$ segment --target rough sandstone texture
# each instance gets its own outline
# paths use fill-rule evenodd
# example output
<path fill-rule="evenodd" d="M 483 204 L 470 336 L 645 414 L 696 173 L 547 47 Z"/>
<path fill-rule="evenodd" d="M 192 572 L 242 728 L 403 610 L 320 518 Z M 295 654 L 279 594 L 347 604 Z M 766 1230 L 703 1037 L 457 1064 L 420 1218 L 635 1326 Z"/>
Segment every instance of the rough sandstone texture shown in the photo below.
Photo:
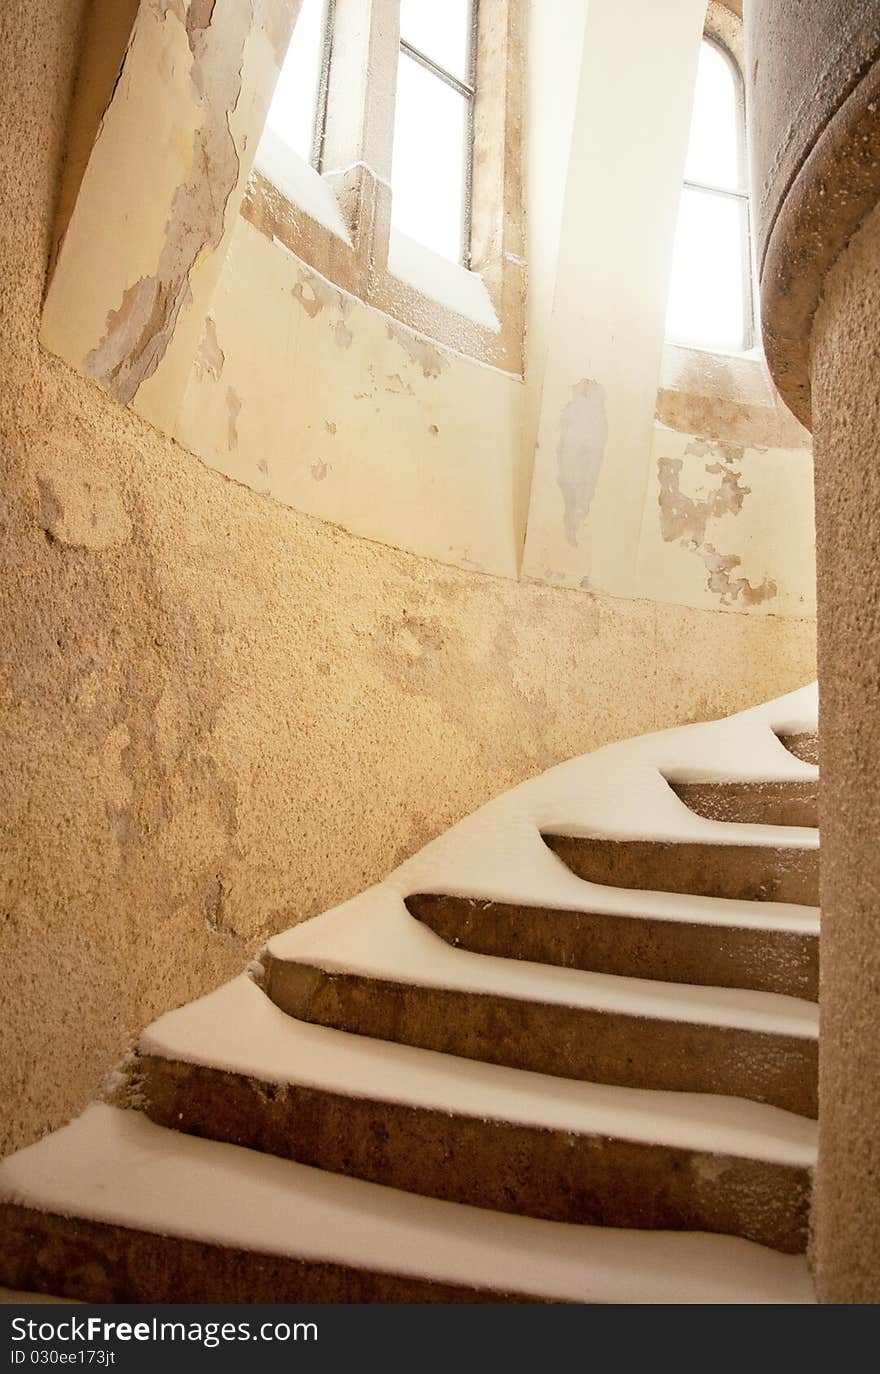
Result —
<path fill-rule="evenodd" d="M 390 1275 L 328 1263 L 262 1254 L 78 1219 L 58 1217 L 11 1206 L 5 1209 L 4 1223 L 8 1230 L 8 1260 L 13 1282 L 21 1292 L 51 1288 L 79 1293 L 89 1303 L 193 1303 L 202 1301 L 207 1288 L 215 1303 L 457 1303 L 533 1301 L 530 1296 L 428 1281 L 407 1275 Z"/>
<path fill-rule="evenodd" d="M 775 1029 L 755 1029 L 657 1017 L 633 1011 L 567 1005 L 504 995 L 493 991 L 477 992 L 374 978 L 361 972 L 337 973 L 311 964 L 266 958 L 266 992 L 281 1010 L 304 1021 L 378 1039 L 563 1078 L 665 1092 L 716 1093 L 763 1102 L 803 1116 L 817 1116 L 817 1041 Z"/>
<path fill-rule="evenodd" d="M 810 1170 L 756 1159 L 532 1125 L 491 1117 L 423 1108 L 387 1100 L 375 1085 L 365 1085 L 362 1097 L 337 1094 L 297 1084 L 280 1084 L 197 1065 L 148 1056 L 138 1061 L 139 1088 L 147 1115 L 160 1126 L 238 1145 L 419 1194 L 512 1213 L 577 1224 L 669 1230 L 697 1230 L 743 1236 L 791 1254 L 804 1252 L 809 1208 Z"/>
<path fill-rule="evenodd" d="M 720 926 L 706 922 L 666 920 L 587 910 L 580 912 L 494 902 L 444 894 L 418 893 L 405 899 L 409 912 L 452 945 L 479 953 L 621 976 L 707 986 L 745 988 L 818 1000 L 818 935 L 774 928 L 772 912 L 764 927 Z"/>
<path fill-rule="evenodd" d="M 820 1091 L 820 1158 L 815 1201 L 815 1259 L 819 1297 L 828 1302 L 880 1302 L 880 996 L 880 789 L 880 600 L 878 578 L 880 539 L 880 332 L 880 208 L 864 225 L 826 280 L 823 301 L 814 325 L 812 378 L 816 477 L 818 581 L 820 586 L 819 661 L 822 688 L 820 821 L 822 829 L 822 891 Z"/>
<path fill-rule="evenodd" d="M 812 415 L 815 466 L 821 761 L 819 817 L 822 834 L 820 992 L 819 1164 L 816 1177 L 812 1249 L 819 1299 L 835 1303 L 880 1302 L 880 1061 L 877 1050 L 880 1021 L 880 803 L 876 781 L 880 760 L 880 626 L 877 571 L 880 546 L 880 332 L 880 3 L 876 0 L 753 0 L 746 12 L 752 58 L 750 66 L 754 178 L 765 349 L 778 388 L 803 420 Z"/>
<path fill-rule="evenodd" d="M 753 0 L 747 11 L 747 72 L 750 86 L 752 206 L 761 289 L 761 319 L 764 350 L 776 386 L 799 420 L 810 428 L 810 337 L 824 277 L 877 200 L 880 157 L 880 122 L 875 115 L 880 99 L 880 7 L 877 0 Z"/>
<path fill-rule="evenodd" d="M 211 471 L 37 347 L 37 329 L 84 8 L 81 0 L 7 0 L 0 16 L 0 183 L 5 211 L 0 248 L 0 431 L 3 471 L 0 510 L 0 961 L 4 1025 L 0 1053 L 3 1148 L 25 1142 L 78 1111 L 144 1023 L 234 974 L 267 936 L 361 889 L 450 823 L 503 788 L 563 758 L 625 735 L 725 713 L 796 686 L 813 675 L 813 624 L 613 601 L 458 572 L 356 539 L 283 508 Z"/>

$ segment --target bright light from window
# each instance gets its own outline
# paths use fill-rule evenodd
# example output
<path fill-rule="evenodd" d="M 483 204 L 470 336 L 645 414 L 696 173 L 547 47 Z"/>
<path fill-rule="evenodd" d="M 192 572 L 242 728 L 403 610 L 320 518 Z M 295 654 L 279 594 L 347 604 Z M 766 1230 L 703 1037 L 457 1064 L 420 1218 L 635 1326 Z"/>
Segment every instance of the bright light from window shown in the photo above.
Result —
<path fill-rule="evenodd" d="M 400 33 L 402 39 L 458 79 L 469 84 L 470 47 L 472 20 L 472 0 L 428 0 L 400 0 Z"/>
<path fill-rule="evenodd" d="M 306 162 L 311 162 L 327 22 L 327 0 L 303 0 L 284 62 L 281 69 L 267 118 L 267 126 L 287 146 L 291 148 Z"/>
<path fill-rule="evenodd" d="M 395 228 L 440 255 L 458 262 L 465 256 L 465 244 L 473 95 L 472 0 L 401 0 L 401 47 L 398 66 L 392 170 L 392 223 Z"/>
<path fill-rule="evenodd" d="M 719 186 L 729 190 L 744 191 L 740 151 L 740 116 L 736 78 L 728 60 L 716 46 L 704 40 L 701 45 L 685 172 L 686 181 Z"/>
<path fill-rule="evenodd" d="M 738 351 L 749 345 L 751 333 L 751 300 L 747 198 L 743 152 L 744 135 L 739 84 L 729 59 L 713 44 L 704 40 L 701 46 L 683 188 L 677 226 L 666 325 L 667 336 L 676 341 L 724 351 Z"/>
<path fill-rule="evenodd" d="M 742 256 L 744 204 L 738 199 L 717 196 L 685 186 L 681 198 L 673 261 L 673 269 L 667 319 L 667 336 L 678 340 L 725 350 L 739 350 L 744 344 L 744 301 Z"/>

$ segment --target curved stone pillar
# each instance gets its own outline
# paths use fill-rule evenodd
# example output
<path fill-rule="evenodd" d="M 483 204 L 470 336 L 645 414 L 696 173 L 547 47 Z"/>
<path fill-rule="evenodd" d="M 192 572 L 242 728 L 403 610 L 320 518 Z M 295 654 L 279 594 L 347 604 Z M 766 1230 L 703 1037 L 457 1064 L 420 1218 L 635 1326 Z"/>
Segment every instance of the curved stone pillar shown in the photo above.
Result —
<path fill-rule="evenodd" d="M 764 346 L 773 377 L 792 411 L 813 431 L 816 504 L 820 713 L 822 872 L 820 1139 L 812 1250 L 819 1298 L 831 1302 L 880 1302 L 880 552 L 880 0 L 747 0 L 746 15 L 754 204 Z"/>

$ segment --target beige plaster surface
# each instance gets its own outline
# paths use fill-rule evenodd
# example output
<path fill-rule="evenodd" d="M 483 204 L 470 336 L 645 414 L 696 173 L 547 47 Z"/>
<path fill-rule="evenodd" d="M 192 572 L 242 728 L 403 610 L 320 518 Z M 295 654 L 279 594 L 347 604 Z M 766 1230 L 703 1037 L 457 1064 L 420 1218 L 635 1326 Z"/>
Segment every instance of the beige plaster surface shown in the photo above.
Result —
<path fill-rule="evenodd" d="M 711 606 L 783 616 L 815 616 L 815 559 L 811 452 L 809 448 L 771 449 L 741 440 L 701 438 L 656 423 L 651 448 L 651 474 L 646 492 L 638 562 L 638 592 L 643 597 L 661 594 L 664 600 L 684 605 Z"/>
<path fill-rule="evenodd" d="M 549 328 L 523 566 L 524 576 L 626 596 L 635 595 L 638 546 L 649 468 L 650 441 L 662 358 L 667 291 L 699 48 L 706 8 L 704 0 L 680 0 L 661 6 L 642 0 L 623 6 L 612 0 L 592 0 L 588 7 L 559 242 L 553 310 Z"/>
<path fill-rule="evenodd" d="M 528 478 L 522 471 L 519 426 L 525 389 L 520 380 L 444 349 L 339 289 L 240 217 L 213 298 L 206 338 L 215 343 L 214 365 L 205 367 L 200 349 L 176 425 L 177 438 L 218 469 L 296 509 L 337 523 L 355 533 L 467 568 L 517 578 Z"/>
<path fill-rule="evenodd" d="M 228 978 L 268 935 L 355 892 L 487 797 L 558 760 L 628 734 L 732 711 L 807 681 L 813 674 L 813 626 L 806 620 L 752 617 L 597 598 L 452 569 L 371 543 L 298 513 L 207 467 L 38 345 L 37 333 L 84 5 L 64 0 L 14 0 L 3 9 L 0 179 L 6 211 L 0 257 L 3 500 L 0 504 L 0 952 L 2 1140 L 6 1149 L 62 1122 L 87 1100 L 144 1022 Z"/>
<path fill-rule="evenodd" d="M 587 8 L 584 4 L 548 5 L 540 0 L 524 0 L 526 20 L 525 111 L 523 130 L 524 185 L 527 276 L 525 335 L 525 403 L 521 437 L 527 458 L 527 478 L 531 481 L 540 419 L 543 388 L 553 315 L 557 263 L 581 69 Z M 553 100 L 547 99 L 546 71 L 553 71 Z"/>
<path fill-rule="evenodd" d="M 880 633 L 877 565 L 880 546 L 880 470 L 877 463 L 880 418 L 880 212 L 875 209 L 827 278 L 813 330 L 812 385 L 816 471 L 819 671 L 822 697 L 820 727 L 823 932 L 821 945 L 820 1152 L 815 1199 L 814 1258 L 820 1301 L 880 1303 L 880 931 L 880 793 L 876 782 L 880 765 Z"/>

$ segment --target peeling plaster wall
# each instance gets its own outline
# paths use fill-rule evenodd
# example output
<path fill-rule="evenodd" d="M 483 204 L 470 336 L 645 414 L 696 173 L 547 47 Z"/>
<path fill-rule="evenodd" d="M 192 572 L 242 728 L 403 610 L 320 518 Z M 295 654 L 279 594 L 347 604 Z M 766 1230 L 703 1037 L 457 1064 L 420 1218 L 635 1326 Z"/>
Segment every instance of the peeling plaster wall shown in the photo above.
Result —
<path fill-rule="evenodd" d="M 41 338 L 45 345 L 98 381 L 118 402 L 136 402 L 137 412 L 171 434 L 253 159 L 255 129 L 261 128 L 300 0 L 141 0 L 117 80 L 111 89 L 64 234 L 43 315 Z"/>
<path fill-rule="evenodd" d="M 84 63 L 70 161 L 61 201 L 66 230 L 44 312 L 42 339 L 48 346 L 220 471 L 296 509 L 372 539 L 463 568 L 611 594 L 755 613 L 802 614 L 812 601 L 812 578 L 797 529 L 758 548 L 758 496 L 718 545 L 705 540 L 696 565 L 680 541 L 665 540 L 658 513 L 652 421 L 660 364 L 667 279 L 703 0 L 621 7 L 615 0 L 577 0 L 563 6 L 527 4 L 525 67 L 528 102 L 524 151 L 528 268 L 526 374 L 522 382 L 421 337 L 323 279 L 237 210 L 298 0 L 141 0 L 117 85 L 107 91 L 97 139 L 83 172 L 85 129 L 94 127 L 100 82 L 113 68 L 109 59 Z M 729 369 L 716 359 L 713 407 L 666 387 L 660 416 L 693 441 L 726 433 L 734 417 L 717 392 Z M 764 446 L 761 410 L 737 399 L 736 442 Z M 89 32 L 90 53 L 102 31 L 118 59 L 123 23 L 106 24 Z M 769 570 L 758 584 L 743 580 L 742 563 L 764 558 Z M 787 449 L 785 416 L 778 416 L 773 448 Z M 71 168 L 82 182 L 71 214 Z M 554 71 L 554 101 L 543 99 L 549 69 Z"/>
<path fill-rule="evenodd" d="M 770 447 L 744 516 L 689 549 L 686 541 L 666 538 L 658 489 L 656 437 L 650 422 L 662 343 L 666 258 L 659 251 L 643 271 L 641 297 L 621 312 L 631 261 L 658 232 L 656 217 L 648 224 L 641 210 L 645 165 L 665 157 L 667 201 L 677 198 L 676 167 L 683 155 L 665 126 L 646 142 L 640 105 L 635 125 L 594 127 L 592 105 L 580 110 L 594 161 L 586 170 L 576 160 L 565 196 L 579 79 L 590 89 L 593 62 L 607 69 L 621 21 L 619 13 L 593 15 L 587 64 L 581 72 L 586 5 L 529 7 L 526 65 L 530 96 L 525 138 L 529 281 L 525 385 L 415 335 L 337 289 L 244 220 L 236 226 L 176 428 L 177 437 L 219 469 L 290 505 L 372 538 L 457 565 L 517 578 L 528 510 L 527 578 L 715 609 L 797 616 L 814 614 L 809 439 L 779 403 L 757 362 L 676 349 L 676 367 L 663 369 L 663 408 L 688 448 L 730 434 L 752 454 Z M 581 239 L 584 215 L 595 221 L 590 175 L 603 167 L 617 188 L 623 154 L 628 155 L 636 205 L 628 206 L 628 254 L 609 248 L 617 227 L 601 231 L 606 258 L 586 259 Z M 570 384 L 557 422 L 545 415 L 545 440 L 554 446 L 529 482 L 542 397 L 550 407 L 579 350 L 587 348 L 605 371 L 606 384 L 585 375 Z M 689 48 L 680 43 L 673 69 L 686 85 Z M 548 65 L 554 65 L 556 100 L 540 100 Z M 563 227 L 573 239 L 579 262 L 558 253 Z M 594 541 L 588 519 L 601 482 L 598 538 Z M 742 571 L 759 563 L 767 569 L 756 582 Z M 572 273 L 582 285 L 579 300 L 571 301 Z M 646 416 L 634 415 L 634 396 L 644 400 Z"/>
<path fill-rule="evenodd" d="M 336 288 L 242 218 L 236 226 L 177 425 L 177 437 L 219 470 L 303 512 L 331 520 L 360 535 L 450 563 L 516 579 L 522 534 L 519 426 L 523 394 L 521 381 L 446 351 Z M 231 394 L 236 397 L 234 430 L 227 411 Z"/>
<path fill-rule="evenodd" d="M 0 450 L 3 466 L 0 541 L 0 953 L 2 1142 L 5 1148 L 34 1137 L 77 1111 L 144 1022 L 236 973 L 265 936 L 358 890 L 487 797 L 562 758 L 632 733 L 728 712 L 797 685 L 813 674 L 813 629 L 807 622 L 766 620 L 596 598 L 455 570 L 362 540 L 300 514 L 207 467 L 38 345 L 38 327 L 84 5 L 71 0 L 11 0 L 3 12 L 0 157 L 8 230 L 0 245 Z M 220 319 L 200 354 L 207 386 L 226 346 Z M 411 378 L 416 367 L 390 339 L 391 372 Z M 244 447 L 250 422 L 244 404 L 235 421 Z"/>
<path fill-rule="evenodd" d="M 241 197 L 298 0 L 141 0 L 118 80 L 108 100 L 51 281 L 40 334 L 44 344 L 220 470 L 306 513 L 327 518 L 356 533 L 470 569 L 517 577 L 529 477 L 521 437 L 522 381 L 438 347 L 336 289 L 238 216 Z"/>
<path fill-rule="evenodd" d="M 812 455 L 808 448 L 770 449 L 727 440 L 698 438 L 657 424 L 654 429 L 651 454 L 652 474 L 647 490 L 639 550 L 638 587 L 640 596 L 652 596 L 659 587 L 664 600 L 684 605 L 758 611 L 776 616 L 815 616 L 815 562 L 812 496 Z"/>
<path fill-rule="evenodd" d="M 544 291 L 555 284 L 552 310 L 530 300 L 525 439 L 537 435 L 522 573 L 529 580 L 721 611 L 776 616 L 815 616 L 815 575 L 810 438 L 784 408 L 758 355 L 724 357 L 664 343 L 667 288 L 697 56 L 705 9 L 702 0 L 675 0 L 665 5 L 596 0 L 565 9 L 570 27 L 558 99 L 549 113 L 533 98 L 539 124 L 529 132 L 531 209 L 537 215 L 529 256 L 543 248 L 537 271 Z M 561 35 L 556 7 L 532 6 L 530 36 L 540 57 Z M 558 156 L 544 172 L 539 151 L 550 126 L 571 159 L 564 184 Z M 572 69 L 579 56 L 577 108 L 571 118 Z M 537 189 L 553 191 L 546 205 Z"/>
<path fill-rule="evenodd" d="M 662 351 L 666 294 L 705 0 L 673 0 L 659 7 L 650 0 L 590 0 L 586 13 L 582 60 L 560 234 L 553 310 L 550 323 L 523 569 L 526 577 L 628 597 L 635 594 L 637 553 L 648 468 L 647 461 Z M 585 406 L 574 417 L 572 406 L 585 387 L 601 389 L 604 400 L 603 443 Z M 582 481 L 591 492 L 588 503 L 572 497 L 576 450 L 581 453 Z M 580 428 L 579 438 L 572 433 L 573 419 Z"/>
<path fill-rule="evenodd" d="M 665 599 L 681 604 L 779 616 L 816 615 L 815 540 L 811 438 L 782 403 L 760 354 L 717 355 L 669 343 L 665 344 L 640 539 L 637 581 L 639 595 L 651 596 L 660 588 Z"/>

